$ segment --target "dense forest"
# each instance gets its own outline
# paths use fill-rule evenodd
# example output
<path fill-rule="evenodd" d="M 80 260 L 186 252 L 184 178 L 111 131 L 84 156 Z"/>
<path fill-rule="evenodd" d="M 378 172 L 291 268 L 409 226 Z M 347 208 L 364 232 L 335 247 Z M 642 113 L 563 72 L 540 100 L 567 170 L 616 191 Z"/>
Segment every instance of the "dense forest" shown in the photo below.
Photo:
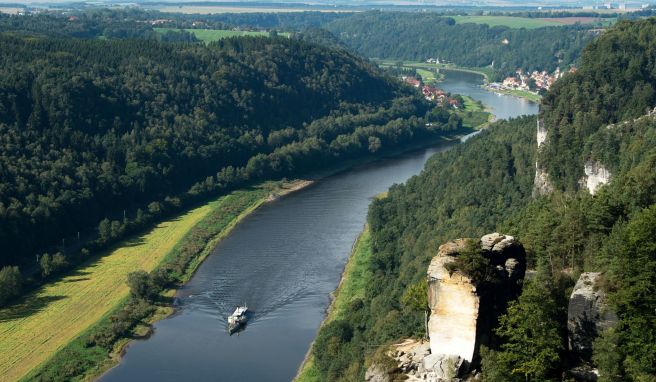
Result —
<path fill-rule="evenodd" d="M 336 35 L 344 44 L 364 56 L 373 58 L 423 61 L 429 58 L 435 58 L 468 67 L 481 67 L 492 66 L 498 76 L 508 75 L 517 69 L 554 71 L 557 66 L 565 67 L 575 62 L 581 50 L 595 35 L 580 26 L 547 27 L 531 30 L 467 23 L 458 24 L 451 18 L 429 13 L 375 12 L 367 12 L 336 20 L 326 24 L 324 28 Z"/>
<path fill-rule="evenodd" d="M 607 141 L 608 145 L 595 144 L 594 152 L 585 149 L 589 136 L 602 126 L 644 115 L 656 106 L 656 92 L 654 88 L 656 81 L 656 41 L 653 37 L 656 33 L 656 19 L 651 18 L 636 22 L 620 22 L 611 30 L 585 48 L 581 61 L 580 70 L 568 76 L 566 80 L 557 82 L 551 92 L 543 99 L 541 116 L 550 130 L 545 147 L 541 152 L 540 161 L 550 174 L 556 186 L 564 190 L 575 190 L 583 174 L 583 167 L 579 164 L 588 159 L 604 159 L 618 149 Z M 612 167 L 614 161 L 603 161 Z"/>
<path fill-rule="evenodd" d="M 244 184 L 272 177 L 290 176 L 352 158 L 457 129 L 461 126 L 459 118 L 428 113 L 431 106 L 410 89 L 385 76 L 369 63 L 346 52 L 284 38 L 249 38 L 227 39 L 210 45 L 161 43 L 150 40 L 107 40 L 28 38 L 0 35 L 0 244 L 3 248 L 1 264 L 14 264 L 30 260 L 46 246 L 60 243 L 59 251 L 77 240 L 76 236 L 98 229 L 96 244 L 108 243 L 163 213 Z"/>
<path fill-rule="evenodd" d="M 166 41 L 198 42 L 192 33 L 185 32 L 183 28 L 204 29 L 272 30 L 291 32 L 293 37 L 331 46 L 341 45 L 365 57 L 382 59 L 423 61 L 431 57 L 468 67 L 493 67 L 494 80 L 513 73 L 518 69 L 554 71 L 556 67 L 566 68 L 577 60 L 583 47 L 594 38 L 595 33 L 588 31 L 589 27 L 579 25 L 541 28 L 532 30 L 469 23 L 456 24 L 455 20 L 438 13 L 381 12 L 339 13 L 322 12 L 186 15 L 134 9 L 116 10 L 92 9 L 72 14 L 48 13 L 28 17 L 0 16 L 0 30 L 17 34 L 32 34 L 65 37 L 119 39 L 136 38 Z M 152 29 L 156 20 L 156 26 L 177 29 L 163 34 Z"/>
<path fill-rule="evenodd" d="M 328 380 L 353 380 L 362 378 L 367 364 L 380 355 L 379 346 L 409 336 L 421 337 L 423 333 L 423 313 L 405 302 L 405 296 L 415 290 L 425 276 L 428 263 L 441 243 L 461 237 L 479 237 L 484 233 L 496 231 L 515 235 L 526 246 L 529 266 L 536 271 L 535 276 L 525 282 L 523 293 L 501 318 L 495 331 L 498 341 L 494 348 L 481 348 L 483 381 L 541 381 L 569 379 L 567 371 L 578 361 L 569 356 L 566 329 L 568 299 L 578 275 L 584 271 L 601 271 L 609 306 L 619 317 L 619 324 L 597 336 L 590 364 L 599 370 L 599 380 L 604 382 L 635 381 L 653 381 L 656 374 L 656 290 L 656 118 L 650 115 L 633 120 L 653 103 L 648 96 L 605 104 L 604 110 L 598 108 L 603 89 L 609 93 L 639 89 L 651 95 L 656 83 L 649 75 L 652 53 L 648 46 L 656 38 L 652 19 L 635 22 L 622 22 L 583 52 L 581 74 L 567 76 L 547 97 L 547 105 L 566 105 L 581 116 L 607 115 L 590 124 L 575 143 L 551 139 L 548 145 L 558 142 L 561 150 L 558 155 L 582 168 L 584 161 L 579 153 L 587 152 L 614 170 L 612 181 L 592 196 L 586 190 L 558 189 L 550 195 L 532 198 L 534 167 L 537 151 L 535 141 L 535 116 L 497 123 L 488 130 L 459 147 L 431 158 L 423 172 L 403 185 L 391 187 L 387 198 L 374 201 L 369 212 L 373 252 L 368 268 L 374 275 L 367 286 L 366 298 L 352 302 L 353 313 L 346 319 L 333 321 L 321 329 L 314 346 L 315 364 L 322 377 Z M 553 121 L 545 118 L 550 134 L 575 129 L 570 125 L 552 125 Z M 559 184 L 566 184 L 568 173 L 552 173 L 551 178 Z M 585 94 L 575 99 L 563 89 L 576 89 Z M 595 82 L 581 80 L 587 72 Z M 621 122 L 606 128 L 608 121 Z"/>

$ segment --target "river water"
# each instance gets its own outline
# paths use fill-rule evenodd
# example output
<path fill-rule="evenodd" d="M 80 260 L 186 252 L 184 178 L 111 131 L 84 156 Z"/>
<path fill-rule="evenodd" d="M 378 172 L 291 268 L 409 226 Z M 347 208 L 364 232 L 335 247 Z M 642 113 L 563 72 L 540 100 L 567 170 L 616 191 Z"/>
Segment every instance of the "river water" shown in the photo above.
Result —
<path fill-rule="evenodd" d="M 288 381 L 293 378 L 309 347 L 323 318 L 329 302 L 329 293 L 336 288 L 353 243 L 365 223 L 368 206 L 374 196 L 420 172 L 428 158 L 435 153 L 448 149 L 450 145 L 440 145 L 368 164 L 320 180 L 311 186 L 261 207 L 237 226 L 233 232 L 219 244 L 198 270 L 194 277 L 178 293 L 176 299 L 177 313 L 155 325 L 155 333 L 149 339 L 132 343 L 120 364 L 102 377 L 101 381 Z M 536 113 L 538 107 L 518 98 L 488 93 L 479 87 L 480 77 L 469 73 L 449 72 L 441 86 L 448 91 L 469 95 L 489 105 L 500 118 Z M 229 336 L 226 329 L 226 319 L 236 306 L 245 302 L 252 312 L 245 331 Z"/>

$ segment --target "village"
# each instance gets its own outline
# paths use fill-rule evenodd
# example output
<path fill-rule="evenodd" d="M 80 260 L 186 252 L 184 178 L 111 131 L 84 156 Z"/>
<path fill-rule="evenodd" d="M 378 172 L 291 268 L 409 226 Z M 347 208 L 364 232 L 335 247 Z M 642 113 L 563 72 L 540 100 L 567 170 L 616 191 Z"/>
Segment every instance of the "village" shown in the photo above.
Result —
<path fill-rule="evenodd" d="M 460 108 L 462 105 L 459 99 L 452 97 L 444 91 L 434 86 L 427 84 L 413 76 L 401 76 L 404 82 L 412 86 L 421 90 L 423 95 L 426 100 L 433 102 L 440 106 L 445 106 L 456 109 Z"/>
<path fill-rule="evenodd" d="M 539 92 L 544 91 L 548 91 L 553 84 L 566 73 L 565 71 L 561 71 L 559 67 L 551 74 L 545 71 L 524 72 L 521 68 L 516 71 L 514 76 L 510 76 L 506 78 L 500 83 L 491 83 L 487 86 L 493 90 L 517 90 Z M 575 72 L 576 68 L 572 66 L 567 72 Z"/>

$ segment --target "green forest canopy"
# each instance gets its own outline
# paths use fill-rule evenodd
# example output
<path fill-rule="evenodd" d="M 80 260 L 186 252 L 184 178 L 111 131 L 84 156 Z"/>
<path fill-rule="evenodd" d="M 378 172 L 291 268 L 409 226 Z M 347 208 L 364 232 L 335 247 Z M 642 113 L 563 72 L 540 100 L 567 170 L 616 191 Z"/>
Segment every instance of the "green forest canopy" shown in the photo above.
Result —
<path fill-rule="evenodd" d="M 90 40 L 16 37 L 0 36 L 0 190 L 0 245 L 4 248 L 0 262 L 6 264 L 34 258 L 34 254 L 48 244 L 61 243 L 62 239 L 95 229 L 101 219 L 111 218 L 99 227 L 101 242 L 115 238 L 136 222 L 182 204 L 256 180 L 293 175 L 349 158 L 437 134 L 450 122 L 448 118 L 429 127 L 422 118 L 430 108 L 414 91 L 383 75 L 374 66 L 342 50 L 336 50 L 285 38 L 231 38 L 207 46 L 195 44 L 165 44 L 150 40 Z M 459 118 L 452 118 L 448 128 L 460 128 Z"/>

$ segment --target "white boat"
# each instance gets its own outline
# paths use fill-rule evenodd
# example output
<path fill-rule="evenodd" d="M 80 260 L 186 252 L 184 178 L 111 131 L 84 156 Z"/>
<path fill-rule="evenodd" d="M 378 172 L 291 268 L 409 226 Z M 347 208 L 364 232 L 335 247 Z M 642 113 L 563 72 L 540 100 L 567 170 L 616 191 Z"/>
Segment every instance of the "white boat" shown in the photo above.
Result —
<path fill-rule="evenodd" d="M 228 316 L 228 328 L 230 335 L 239 329 L 246 323 L 247 319 L 246 314 L 248 310 L 247 306 L 245 305 L 243 306 L 238 306 L 232 315 Z"/>

